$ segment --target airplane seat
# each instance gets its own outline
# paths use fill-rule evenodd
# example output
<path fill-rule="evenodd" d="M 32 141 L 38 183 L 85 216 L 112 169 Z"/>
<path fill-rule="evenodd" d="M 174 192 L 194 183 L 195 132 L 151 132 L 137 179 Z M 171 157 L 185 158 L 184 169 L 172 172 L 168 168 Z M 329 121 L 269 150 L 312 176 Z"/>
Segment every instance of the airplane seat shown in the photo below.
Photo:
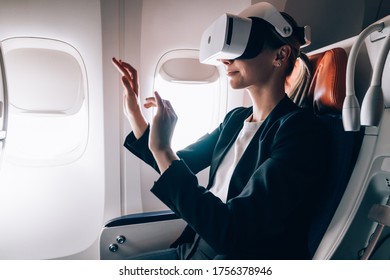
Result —
<path fill-rule="evenodd" d="M 308 248 L 311 256 L 314 256 L 317 248 L 329 225 L 343 195 L 354 167 L 360 147 L 363 134 L 361 131 L 357 132 L 345 132 L 343 127 L 341 113 L 346 92 L 345 88 L 347 57 L 346 51 L 342 48 L 333 48 L 320 53 L 309 55 L 312 77 L 308 91 L 304 101 L 300 102 L 306 106 L 311 103 L 314 112 L 329 132 L 329 145 L 330 153 L 329 168 L 326 172 L 325 181 L 326 189 L 325 198 L 318 208 L 311 226 L 308 239 L 309 239 Z M 287 82 L 286 92 L 293 87 L 293 82 L 290 80 L 299 75 L 295 71 L 301 71 L 302 67 L 295 67 L 294 71 Z M 321 149 L 326 147 L 318 147 Z"/>

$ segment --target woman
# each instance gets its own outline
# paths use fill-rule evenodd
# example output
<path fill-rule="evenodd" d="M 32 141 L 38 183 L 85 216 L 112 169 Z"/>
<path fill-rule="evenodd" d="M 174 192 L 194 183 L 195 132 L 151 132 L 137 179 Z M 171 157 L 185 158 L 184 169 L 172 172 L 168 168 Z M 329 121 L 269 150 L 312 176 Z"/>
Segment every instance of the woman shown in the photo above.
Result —
<path fill-rule="evenodd" d="M 298 108 L 284 92 L 285 79 L 291 72 L 300 50 L 301 34 L 294 33 L 288 39 L 280 37 L 268 22 L 257 20 L 261 26 L 260 42 L 254 44 L 257 51 L 250 57 L 221 61 L 225 66 L 231 87 L 235 89 L 246 89 L 254 105 L 249 108 L 237 108 L 229 112 L 219 127 L 185 149 L 177 152 L 171 149 L 171 140 L 177 117 L 169 101 L 162 99 L 156 91 L 154 97 L 146 99 L 145 107 L 157 106 L 157 112 L 150 126 L 143 115 L 138 102 L 138 73 L 130 64 L 112 59 L 123 76 L 125 113 L 133 129 L 124 142 L 125 147 L 157 170 L 161 175 L 150 190 L 189 225 L 171 249 L 136 257 L 142 259 L 308 259 L 307 239 L 315 201 L 317 202 L 322 193 L 321 177 L 326 163 L 326 152 L 324 148 L 326 139 L 320 124 L 311 112 Z M 208 187 L 199 186 L 195 174 L 210 166 L 210 171 Z M 292 18 L 282 14 L 293 27 L 297 26 Z"/>

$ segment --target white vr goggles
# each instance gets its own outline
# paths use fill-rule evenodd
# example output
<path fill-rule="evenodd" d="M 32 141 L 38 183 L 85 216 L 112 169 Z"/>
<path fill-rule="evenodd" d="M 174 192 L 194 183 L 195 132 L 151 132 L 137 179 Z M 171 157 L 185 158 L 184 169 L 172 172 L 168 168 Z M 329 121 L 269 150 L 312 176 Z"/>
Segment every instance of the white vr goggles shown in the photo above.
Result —
<path fill-rule="evenodd" d="M 295 33 L 301 47 L 306 46 L 310 44 L 310 26 L 300 27 L 292 27 L 275 7 L 270 4 L 265 2 L 261 2 L 250 7 L 239 14 L 240 15 L 225 14 L 220 17 L 210 26 L 204 32 L 201 39 L 200 52 L 199 59 L 201 63 L 217 65 L 220 64 L 219 59 L 224 59 L 233 60 L 239 58 L 246 59 L 255 57 L 261 51 L 264 38 L 258 35 L 264 32 L 261 28 L 266 28 L 264 22 L 267 22 L 273 26 L 276 32 L 282 39 L 287 39 Z"/>

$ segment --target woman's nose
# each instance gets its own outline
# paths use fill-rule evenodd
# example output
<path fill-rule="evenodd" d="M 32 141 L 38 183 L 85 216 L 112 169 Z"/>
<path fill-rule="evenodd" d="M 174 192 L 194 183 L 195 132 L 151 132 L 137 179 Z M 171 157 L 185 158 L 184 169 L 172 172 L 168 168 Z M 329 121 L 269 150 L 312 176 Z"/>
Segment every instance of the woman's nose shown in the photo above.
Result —
<path fill-rule="evenodd" d="M 224 65 L 228 65 L 232 64 L 234 60 L 222 59 L 218 60 L 224 64 Z"/>

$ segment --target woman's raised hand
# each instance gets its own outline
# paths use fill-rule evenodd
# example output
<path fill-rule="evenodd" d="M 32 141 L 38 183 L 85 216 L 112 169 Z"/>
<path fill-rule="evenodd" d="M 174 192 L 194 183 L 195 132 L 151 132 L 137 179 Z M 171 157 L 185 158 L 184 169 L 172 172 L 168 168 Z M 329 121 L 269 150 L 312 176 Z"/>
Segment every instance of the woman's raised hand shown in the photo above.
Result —
<path fill-rule="evenodd" d="M 124 89 L 123 100 L 124 112 L 128 119 L 133 129 L 134 134 L 137 139 L 141 137 L 146 129 L 148 125 L 146 120 L 142 113 L 138 100 L 139 92 L 139 88 L 138 75 L 137 70 L 128 63 L 113 58 L 112 61 L 115 66 L 122 75 L 122 82 Z"/>
<path fill-rule="evenodd" d="M 129 64 L 113 57 L 112 61 L 118 70 L 122 75 L 122 83 L 125 90 L 124 95 L 124 101 L 125 111 L 126 115 L 138 110 L 139 110 L 138 97 L 139 87 L 137 70 L 135 69 Z"/>

